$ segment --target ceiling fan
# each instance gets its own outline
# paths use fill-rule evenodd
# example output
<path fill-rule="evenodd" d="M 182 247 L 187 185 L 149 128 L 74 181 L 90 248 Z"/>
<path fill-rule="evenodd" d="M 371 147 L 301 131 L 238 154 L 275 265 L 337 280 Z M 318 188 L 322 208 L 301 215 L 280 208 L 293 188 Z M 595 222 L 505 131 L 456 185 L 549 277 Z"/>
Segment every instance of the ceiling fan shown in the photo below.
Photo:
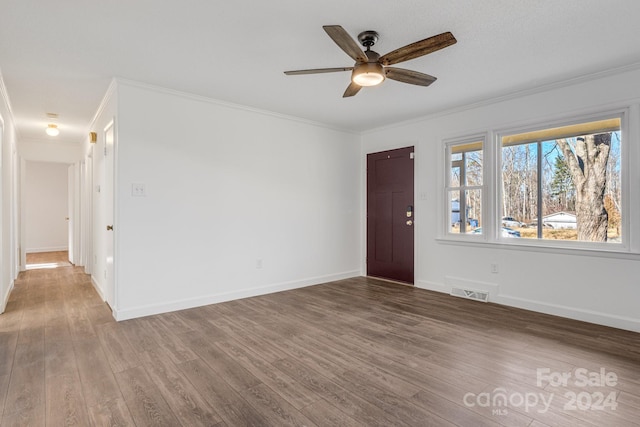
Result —
<path fill-rule="evenodd" d="M 322 27 L 335 43 L 346 53 L 357 62 L 351 67 L 326 68 L 302 70 L 284 71 L 285 75 L 294 75 L 324 73 L 346 71 L 352 71 L 351 82 L 342 97 L 350 97 L 356 95 L 363 86 L 374 86 L 381 83 L 387 78 L 401 82 L 422 86 L 428 86 L 435 81 L 436 77 L 415 71 L 389 66 L 391 65 L 417 58 L 455 44 L 457 41 L 451 32 L 446 32 L 405 46 L 381 56 L 370 48 L 377 42 L 379 35 L 374 31 L 364 31 L 358 35 L 358 40 L 367 50 L 362 50 L 351 36 L 339 25 L 328 25 Z"/>

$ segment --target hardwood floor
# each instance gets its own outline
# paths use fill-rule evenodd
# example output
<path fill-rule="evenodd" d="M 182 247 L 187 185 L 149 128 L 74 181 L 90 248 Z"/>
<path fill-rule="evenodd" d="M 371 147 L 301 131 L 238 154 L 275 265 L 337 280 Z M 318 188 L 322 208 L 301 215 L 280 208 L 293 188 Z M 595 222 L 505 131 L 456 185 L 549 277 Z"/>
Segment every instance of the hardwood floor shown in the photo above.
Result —
<path fill-rule="evenodd" d="M 46 268 L 66 267 L 71 266 L 68 255 L 68 251 L 58 251 L 54 252 L 46 252 L 26 253 L 26 269 L 28 270 Z"/>
<path fill-rule="evenodd" d="M 640 334 L 495 305 L 480 303 L 372 279 L 358 278 L 269 295 L 116 323 L 80 268 L 66 267 L 26 271 L 17 281 L 5 313 L 0 316 L 0 426 L 26 425 L 193 426 L 286 426 L 402 426 L 640 426 Z"/>

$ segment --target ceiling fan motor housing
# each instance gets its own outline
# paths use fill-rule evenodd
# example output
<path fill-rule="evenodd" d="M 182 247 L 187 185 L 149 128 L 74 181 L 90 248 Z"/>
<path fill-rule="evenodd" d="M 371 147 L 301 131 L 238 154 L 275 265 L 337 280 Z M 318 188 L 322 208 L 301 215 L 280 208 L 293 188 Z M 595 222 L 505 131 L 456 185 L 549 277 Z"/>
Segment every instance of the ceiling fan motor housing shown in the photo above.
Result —
<path fill-rule="evenodd" d="M 369 48 L 372 46 L 377 42 L 379 38 L 379 34 L 376 31 L 370 30 L 366 31 L 362 31 L 358 36 L 359 43 L 360 42 L 364 47 Z"/>

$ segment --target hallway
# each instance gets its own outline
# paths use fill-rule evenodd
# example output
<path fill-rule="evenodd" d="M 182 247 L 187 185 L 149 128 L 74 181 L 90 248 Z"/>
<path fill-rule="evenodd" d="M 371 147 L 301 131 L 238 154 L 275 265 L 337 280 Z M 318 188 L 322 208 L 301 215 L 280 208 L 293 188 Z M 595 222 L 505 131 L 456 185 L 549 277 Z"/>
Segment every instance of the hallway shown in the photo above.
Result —
<path fill-rule="evenodd" d="M 69 266 L 60 268 L 36 268 L 20 274 L 13 290 L 5 313 L 0 316 L 0 402 L 4 400 L 4 411 L 0 420 L 0 425 L 44 425 L 46 419 L 46 425 L 88 425 L 88 415 L 85 404 L 86 392 L 82 389 L 80 375 L 90 373 L 99 361 L 94 358 L 104 358 L 99 337 L 104 334 L 105 329 L 116 324 L 109 310 L 100 299 L 91 285 L 89 277 L 79 268 Z M 47 254 L 29 254 L 27 262 L 30 266 L 68 264 L 63 257 L 46 258 Z"/>

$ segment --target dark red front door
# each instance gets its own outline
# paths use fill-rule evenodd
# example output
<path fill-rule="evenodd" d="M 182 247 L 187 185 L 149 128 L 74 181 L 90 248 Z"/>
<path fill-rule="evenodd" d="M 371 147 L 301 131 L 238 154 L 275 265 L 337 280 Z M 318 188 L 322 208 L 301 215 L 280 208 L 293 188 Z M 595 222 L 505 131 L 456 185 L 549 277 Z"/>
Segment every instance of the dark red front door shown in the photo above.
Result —
<path fill-rule="evenodd" d="M 367 155 L 367 275 L 414 284 L 414 240 L 413 223 L 415 214 L 414 209 L 414 172 L 413 147 L 404 148 Z"/>

